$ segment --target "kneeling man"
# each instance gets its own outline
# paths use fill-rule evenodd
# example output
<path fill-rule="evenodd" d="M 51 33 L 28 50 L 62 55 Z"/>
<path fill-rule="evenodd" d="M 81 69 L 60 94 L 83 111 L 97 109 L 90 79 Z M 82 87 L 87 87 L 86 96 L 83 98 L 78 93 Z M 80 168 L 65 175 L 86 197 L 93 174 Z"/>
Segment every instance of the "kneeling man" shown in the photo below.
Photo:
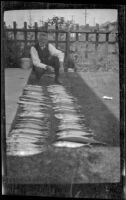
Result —
<path fill-rule="evenodd" d="M 55 48 L 52 44 L 48 43 L 48 37 L 46 33 L 44 32 L 42 32 L 39 34 L 38 41 L 35 45 L 31 47 L 31 51 L 30 52 L 33 65 L 33 69 L 36 75 L 38 80 L 40 80 L 41 77 L 50 66 L 54 68 L 55 76 L 55 83 L 60 84 L 59 77 L 59 69 L 62 64 L 63 67 L 64 57 L 64 53 L 61 51 Z"/>

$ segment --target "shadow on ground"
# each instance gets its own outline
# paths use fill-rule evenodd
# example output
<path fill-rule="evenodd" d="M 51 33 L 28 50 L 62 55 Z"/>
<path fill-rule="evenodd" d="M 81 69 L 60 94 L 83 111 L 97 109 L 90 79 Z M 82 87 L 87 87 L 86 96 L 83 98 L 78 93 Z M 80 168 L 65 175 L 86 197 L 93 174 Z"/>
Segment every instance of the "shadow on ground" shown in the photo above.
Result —
<path fill-rule="evenodd" d="M 119 121 L 108 108 L 100 99 L 94 92 L 84 81 L 78 74 L 74 73 L 68 73 L 66 77 L 65 74 L 63 78 L 64 80 L 64 85 L 78 100 L 79 105 L 83 106 L 82 107 L 82 113 L 85 115 L 86 125 L 90 127 L 94 132 L 96 136 L 96 139 L 101 140 L 99 141 L 105 142 L 109 145 L 114 146 L 118 146 L 120 145 L 119 134 Z"/>

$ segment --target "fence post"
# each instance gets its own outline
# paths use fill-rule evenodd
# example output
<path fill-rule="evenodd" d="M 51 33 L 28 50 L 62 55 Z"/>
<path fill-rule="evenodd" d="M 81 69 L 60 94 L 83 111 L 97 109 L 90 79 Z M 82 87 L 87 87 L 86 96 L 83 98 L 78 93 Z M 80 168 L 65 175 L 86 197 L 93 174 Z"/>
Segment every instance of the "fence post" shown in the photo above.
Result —
<path fill-rule="evenodd" d="M 108 45 L 109 37 L 109 33 L 106 33 L 106 37 L 105 50 L 105 54 L 107 57 L 108 53 Z"/>
<path fill-rule="evenodd" d="M 13 28 L 14 36 L 14 43 L 16 46 L 16 32 L 17 34 L 16 27 L 16 22 L 14 20 L 13 24 Z"/>
<path fill-rule="evenodd" d="M 69 40 L 70 36 L 69 38 L 69 32 L 66 32 L 66 48 L 64 62 L 64 71 L 67 72 L 68 70 L 67 66 L 68 68 L 67 63 L 67 59 L 69 55 L 69 51 L 70 39 Z"/>
<path fill-rule="evenodd" d="M 86 60 L 88 57 L 88 37 L 89 33 L 86 33 L 86 43 L 85 56 Z"/>
<path fill-rule="evenodd" d="M 34 25 L 35 31 L 35 42 L 36 44 L 38 37 L 37 39 L 38 31 L 38 25 L 36 21 Z"/>
<path fill-rule="evenodd" d="M 95 48 L 96 52 L 98 48 L 99 37 L 99 33 L 96 33 L 96 37 Z"/>
<path fill-rule="evenodd" d="M 69 51 L 70 43 L 69 32 L 66 32 L 66 57 L 70 56 L 69 55 Z"/>
<path fill-rule="evenodd" d="M 24 22 L 24 49 L 26 49 L 27 45 L 27 22 Z"/>
<path fill-rule="evenodd" d="M 79 40 L 78 33 L 77 31 L 76 33 L 76 41 L 78 41 Z"/>
<path fill-rule="evenodd" d="M 56 23 L 55 29 L 56 33 L 55 31 L 56 36 L 55 34 L 55 40 L 56 48 L 58 48 L 58 23 Z"/>

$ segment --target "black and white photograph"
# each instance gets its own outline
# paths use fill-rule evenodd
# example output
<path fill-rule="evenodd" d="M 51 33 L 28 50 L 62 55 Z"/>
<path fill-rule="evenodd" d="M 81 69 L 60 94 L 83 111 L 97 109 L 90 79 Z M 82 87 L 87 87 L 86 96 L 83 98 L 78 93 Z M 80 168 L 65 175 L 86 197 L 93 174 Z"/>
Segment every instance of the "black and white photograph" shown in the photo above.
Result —
<path fill-rule="evenodd" d="M 3 49 L 2 53 L 3 59 L 3 81 L 4 95 L 3 110 L 4 118 L 2 140 L 2 170 L 3 182 L 2 193 L 6 195 L 61 197 L 84 198 L 121 199 L 121 189 L 115 186 L 122 183 L 122 174 L 125 178 L 125 170 L 122 165 L 121 160 L 123 141 L 120 137 L 120 131 L 123 137 L 123 122 L 120 121 L 121 112 L 120 89 L 121 85 L 120 80 L 120 66 L 124 67 L 120 64 L 119 25 L 119 12 L 117 8 L 95 7 L 79 7 L 67 8 L 64 6 L 59 8 L 55 7 L 34 6 L 15 8 L 12 2 L 11 9 L 3 10 L 3 22 L 2 35 Z M 114 185 L 115 189 L 111 189 L 111 184 Z M 119 128 L 122 123 L 122 129 Z"/>

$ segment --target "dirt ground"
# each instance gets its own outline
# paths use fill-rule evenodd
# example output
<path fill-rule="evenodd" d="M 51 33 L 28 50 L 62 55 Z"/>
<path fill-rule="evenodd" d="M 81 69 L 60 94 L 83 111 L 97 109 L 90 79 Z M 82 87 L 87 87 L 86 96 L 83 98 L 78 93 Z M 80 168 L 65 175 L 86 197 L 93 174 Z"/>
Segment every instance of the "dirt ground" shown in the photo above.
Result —
<path fill-rule="evenodd" d="M 90 74 L 90 78 L 92 75 L 93 84 L 91 90 L 91 84 L 89 88 L 89 86 L 79 74 L 75 73 L 68 73 L 66 74 L 62 74 L 61 78 L 63 82 L 63 86 L 75 96 L 78 100 L 78 104 L 82 106 L 81 112 L 85 115 L 86 122 L 85 120 L 86 125 L 92 129 L 96 135 L 96 139 L 106 143 L 106 146 L 102 146 L 82 147 L 76 149 L 64 148 L 53 147 L 51 144 L 55 137 L 56 123 L 52 112 L 51 117 L 51 121 L 50 136 L 49 143 L 47 151 L 40 154 L 27 157 L 7 156 L 7 167 L 8 183 L 33 184 L 68 184 L 72 185 L 76 183 L 76 184 L 91 183 L 118 183 L 120 180 L 120 152 L 119 129 L 119 123 L 118 114 L 117 110 L 119 109 L 118 100 L 114 101 L 114 105 L 112 109 L 111 109 L 101 100 L 100 95 L 102 92 L 102 84 L 100 84 L 100 80 L 94 74 Z M 113 73 L 111 76 L 113 84 L 109 88 L 109 81 L 104 82 L 104 88 L 107 88 L 108 94 L 113 87 L 113 91 L 118 92 L 114 88 L 118 87 L 118 82 L 116 78 L 117 74 Z M 53 78 L 45 75 L 41 80 L 41 85 L 45 86 L 53 83 Z M 28 83 L 32 84 L 36 84 L 36 80 L 34 74 L 32 73 L 28 82 Z M 99 90 L 96 91 L 93 87 L 95 84 L 99 85 Z M 116 114 L 112 114 L 114 109 L 116 110 Z"/>

